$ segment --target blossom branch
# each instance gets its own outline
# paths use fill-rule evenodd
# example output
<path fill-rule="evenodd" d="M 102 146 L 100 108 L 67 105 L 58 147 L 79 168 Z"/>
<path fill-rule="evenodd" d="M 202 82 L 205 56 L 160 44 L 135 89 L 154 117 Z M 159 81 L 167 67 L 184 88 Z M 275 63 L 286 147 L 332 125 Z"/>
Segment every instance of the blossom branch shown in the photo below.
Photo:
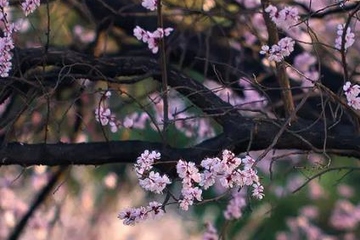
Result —
<path fill-rule="evenodd" d="M 288 117 L 293 116 L 293 113 L 295 110 L 294 102 L 290 86 L 290 82 L 286 70 L 285 65 L 280 62 L 276 62 L 276 71 L 277 79 L 282 90 L 282 97 L 287 118 Z M 262 0 L 261 3 L 262 3 L 263 15 L 266 24 L 268 35 L 268 41 L 270 46 L 279 42 L 279 39 L 277 27 L 270 17 L 270 15 L 266 9 L 270 6 L 270 0 Z M 295 115 L 292 119 L 293 120 L 297 119 Z"/>

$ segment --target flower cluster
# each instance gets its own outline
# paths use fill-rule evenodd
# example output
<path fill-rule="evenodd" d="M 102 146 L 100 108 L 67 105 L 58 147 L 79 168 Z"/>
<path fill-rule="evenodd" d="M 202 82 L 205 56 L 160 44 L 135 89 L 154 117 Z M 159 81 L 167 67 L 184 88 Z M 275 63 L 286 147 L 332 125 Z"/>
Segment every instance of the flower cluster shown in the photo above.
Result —
<path fill-rule="evenodd" d="M 347 27 L 346 31 L 344 47 L 344 50 L 346 50 L 354 44 L 355 40 L 355 34 L 352 32 L 350 27 Z M 339 24 L 337 27 L 337 37 L 335 41 L 335 48 L 339 50 L 343 49 L 342 48 L 342 41 L 345 24 Z"/>
<path fill-rule="evenodd" d="M 335 229 L 340 230 L 353 230 L 358 228 L 360 221 L 360 205 L 355 205 L 348 200 L 342 199 L 336 202 L 332 213 L 330 219 L 330 223 Z"/>
<path fill-rule="evenodd" d="M 261 49 L 260 54 L 267 54 L 269 55 L 268 59 L 271 61 L 281 62 L 284 58 L 288 56 L 294 51 L 294 47 L 295 43 L 293 39 L 289 37 L 285 37 L 281 39 L 280 39 L 278 43 L 271 46 L 271 48 L 267 45 L 263 45 Z"/>
<path fill-rule="evenodd" d="M 129 208 L 124 210 L 119 213 L 118 218 L 122 220 L 125 225 L 133 225 L 138 222 L 143 221 L 150 218 L 156 218 L 161 217 L 164 213 L 163 207 L 161 203 L 154 201 L 152 203 L 151 201 L 147 207 L 131 208 Z"/>
<path fill-rule="evenodd" d="M 153 192 L 160 194 L 165 189 L 166 185 L 170 184 L 171 182 L 169 178 L 164 174 L 162 177 L 158 172 L 152 171 L 151 171 L 156 160 L 160 159 L 161 155 L 159 152 L 153 151 L 151 152 L 147 150 L 145 150 L 141 155 L 141 156 L 137 158 L 137 161 L 135 165 L 135 169 L 137 176 L 139 179 L 139 183 L 141 187 L 148 191 Z"/>
<path fill-rule="evenodd" d="M 25 15 L 26 16 L 27 16 L 32 13 L 36 10 L 36 8 L 40 6 L 40 0 L 25 0 L 21 5 L 21 7 Z"/>
<path fill-rule="evenodd" d="M 255 160 L 248 156 L 242 159 L 237 157 L 230 150 L 224 150 L 222 154 L 222 158 L 205 158 L 200 164 L 203 169 L 202 173 L 199 172 L 194 163 L 180 160 L 177 165 L 177 172 L 182 181 L 183 186 L 182 193 L 183 198 L 179 200 L 180 206 L 184 210 L 188 210 L 188 207 L 193 204 L 194 199 L 201 201 L 202 190 L 198 187 L 194 185 L 197 184 L 205 190 L 215 184 L 216 180 L 218 180 L 222 186 L 229 189 L 231 188 L 247 186 L 253 186 L 253 196 L 259 199 L 264 198 L 263 187 L 259 182 L 259 178 L 256 171 L 252 168 Z"/>
<path fill-rule="evenodd" d="M 347 99 L 347 102 L 349 106 L 355 108 L 353 109 L 359 110 L 360 108 L 360 97 L 358 97 L 358 96 L 360 92 L 360 86 L 356 84 L 355 85 L 351 85 L 351 84 L 348 80 L 343 87 L 344 92 Z"/>
<path fill-rule="evenodd" d="M 181 193 L 183 197 L 183 198 L 179 200 L 180 207 L 184 210 L 188 210 L 190 205 L 193 205 L 195 198 L 198 202 L 202 200 L 202 190 L 198 187 L 194 185 L 198 183 L 201 181 L 201 176 L 198 169 L 193 162 L 188 162 L 181 160 L 179 160 L 176 167 L 178 175 L 182 180 L 182 188 Z"/>
<path fill-rule="evenodd" d="M 224 212 L 224 217 L 228 220 L 238 219 L 242 217 L 242 210 L 246 205 L 246 201 L 244 197 L 238 192 L 237 192 L 233 194 L 233 197 L 229 202 L 227 206 L 227 208 Z"/>
<path fill-rule="evenodd" d="M 103 126 L 109 125 L 112 132 L 117 132 L 118 128 L 118 127 L 120 124 L 118 120 L 116 118 L 114 114 L 112 114 L 110 108 L 109 108 L 105 106 L 99 106 L 99 107 L 95 109 L 95 118 L 97 122 L 101 122 L 99 123 Z M 106 91 L 104 95 L 102 97 L 101 103 L 102 103 L 106 102 L 104 101 L 110 98 L 111 94 L 111 92 L 110 91 Z"/>
<path fill-rule="evenodd" d="M 2 26 L 3 35 L 0 39 L 0 77 L 8 77 L 11 69 L 12 65 L 11 61 L 12 57 L 11 51 L 14 47 L 13 39 L 12 37 L 13 33 L 19 30 L 18 24 L 12 23 L 7 18 L 8 14 L 4 11 L 9 5 L 9 0 L 0 0 L 0 21 L 2 22 L 3 28 Z M 21 5 L 26 17 L 33 12 L 40 4 L 40 0 L 25 0 Z"/>
<path fill-rule="evenodd" d="M 237 187 L 252 186 L 253 188 L 252 196 L 259 199 L 264 198 L 264 187 L 260 184 L 258 174 L 253 168 L 255 160 L 248 156 L 241 158 L 236 157 L 235 154 L 228 150 L 223 150 L 221 158 L 206 158 L 201 163 L 201 172 L 194 162 L 188 162 L 183 160 L 179 160 L 176 166 L 176 170 L 182 182 L 181 196 L 178 198 L 173 197 L 179 204 L 181 209 L 187 211 L 194 201 L 202 202 L 202 189 L 207 189 L 214 184 L 218 179 L 222 186 L 229 189 Z M 160 152 L 145 150 L 137 159 L 135 166 L 135 171 L 141 185 L 145 190 L 161 194 L 167 185 L 172 183 L 166 174 L 161 175 L 153 170 L 153 166 L 161 157 Z M 130 225 L 146 219 L 149 212 L 153 211 L 157 215 L 162 214 L 165 206 L 160 204 L 153 205 L 149 204 L 153 207 L 150 211 L 149 207 L 131 208 L 121 212 L 118 217 L 125 220 L 123 224 Z M 231 199 L 224 214 L 227 219 L 232 219 L 241 217 L 241 210 L 245 205 L 245 200 L 241 200 L 237 194 Z"/>
<path fill-rule="evenodd" d="M 101 106 L 95 110 L 95 117 L 96 121 L 101 123 L 102 126 L 106 126 L 110 121 L 111 114 L 111 110 L 109 108 L 105 108 Z"/>
<path fill-rule="evenodd" d="M 171 182 L 165 174 L 162 177 L 158 172 L 152 171 L 154 162 L 160 159 L 162 155 L 158 152 L 154 151 L 145 150 L 137 159 L 135 166 L 135 170 L 136 174 L 139 179 L 139 183 L 145 190 L 161 194 L 167 184 L 170 184 Z M 150 217 L 155 218 L 160 217 L 164 214 L 163 205 L 155 201 L 149 203 L 148 207 L 130 208 L 126 209 L 120 212 L 118 218 L 125 220 L 122 222 L 126 225 L 132 225 L 139 222 L 147 219 Z"/>
<path fill-rule="evenodd" d="M 0 76 L 2 77 L 6 77 L 9 75 L 9 71 L 11 70 L 12 65 L 11 61 L 12 57 L 11 51 L 14 47 L 13 39 L 12 38 L 12 34 L 17 31 L 18 31 L 18 27 L 15 23 L 10 23 L 8 19 L 7 18 L 7 13 L 5 12 L 5 8 L 9 6 L 9 2 L 6 0 L 1 0 L 0 3 L 0 20 L 4 26 L 2 30 L 3 30 L 3 37 L 0 37 Z"/>
<path fill-rule="evenodd" d="M 290 29 L 293 26 L 297 24 L 300 18 L 298 12 L 297 8 L 293 7 L 286 7 L 283 9 L 279 11 L 278 10 L 275 6 L 271 5 L 269 5 L 265 10 L 265 12 L 269 13 L 269 15 L 271 19 L 276 25 L 279 28 L 286 30 Z"/>
<path fill-rule="evenodd" d="M 12 33 L 16 31 L 17 30 L 14 24 L 6 24 L 5 26 L 4 37 L 0 37 L 0 75 L 1 77 L 5 77 L 9 76 L 9 72 L 11 69 L 12 65 L 11 61 L 12 57 L 11 51 L 14 47 L 14 45 L 12 37 Z"/>
<path fill-rule="evenodd" d="M 136 26 L 135 30 L 134 28 L 134 36 L 139 40 L 143 41 L 143 42 L 148 44 L 148 47 L 155 55 L 158 51 L 159 47 L 160 39 L 170 35 L 171 31 L 173 31 L 173 28 L 168 28 L 162 29 L 164 28 L 159 28 L 153 32 L 146 31 L 140 27 L 139 26 Z"/>
<path fill-rule="evenodd" d="M 160 40 L 166 36 L 169 36 L 170 34 L 173 30 L 173 28 L 157 28 L 154 32 L 150 32 L 145 30 L 138 26 L 136 26 L 133 31 L 135 37 L 139 40 L 143 41 L 143 42 L 148 44 L 148 48 L 155 54 L 158 52 L 159 48 Z M 143 0 L 142 2 L 142 6 L 147 9 L 151 11 L 153 11 L 157 9 L 157 5 L 159 0 Z"/>
<path fill-rule="evenodd" d="M 106 91 L 102 96 L 101 100 L 101 104 L 95 109 L 95 120 L 101 124 L 102 126 L 106 126 L 109 125 L 110 127 L 111 132 L 115 133 L 119 130 L 120 126 L 124 127 L 125 128 L 131 128 L 136 124 L 138 124 L 138 122 L 143 120 L 137 118 L 136 114 L 133 114 L 125 117 L 122 121 L 118 119 L 115 115 L 116 114 L 112 114 L 111 110 L 108 106 L 107 108 L 106 100 L 110 99 L 111 93 L 110 91 Z M 133 121 L 137 119 L 138 119 L 137 123 Z M 145 124 L 141 124 L 142 126 Z"/>

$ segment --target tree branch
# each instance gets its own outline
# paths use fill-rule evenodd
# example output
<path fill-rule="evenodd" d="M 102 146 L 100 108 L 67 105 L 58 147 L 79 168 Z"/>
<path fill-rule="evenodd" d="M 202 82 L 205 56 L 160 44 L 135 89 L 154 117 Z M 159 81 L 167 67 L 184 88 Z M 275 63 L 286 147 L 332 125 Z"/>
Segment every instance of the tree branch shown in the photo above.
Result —
<path fill-rule="evenodd" d="M 267 120 L 260 120 L 256 121 L 245 118 L 240 118 L 237 127 L 231 131 L 219 135 L 190 148 L 174 148 L 169 146 L 163 147 L 162 143 L 142 141 L 117 141 L 88 143 L 68 144 L 64 143 L 46 144 L 35 144 L 9 143 L 1 147 L 0 152 L 1 165 L 11 165 L 16 164 L 24 166 L 39 165 L 57 166 L 60 165 L 99 165 L 111 163 L 134 163 L 139 155 L 145 150 L 159 150 L 162 154 L 162 161 L 175 161 L 181 158 L 187 160 L 199 163 L 203 158 L 218 155 L 224 148 L 232 149 L 237 154 L 247 151 L 247 147 L 251 142 L 250 150 L 258 150 L 265 149 L 271 144 L 274 137 L 278 132 L 281 126 L 282 122 L 275 122 Z M 323 124 L 319 123 L 313 124 L 310 128 L 311 122 L 307 121 L 297 121 L 280 137 L 274 147 L 276 149 L 295 149 L 322 152 L 323 143 L 325 134 Z M 332 153 L 345 156 L 360 158 L 360 136 L 354 131 L 352 126 L 339 124 L 335 127 L 327 131 L 327 153 Z M 252 138 L 250 136 L 250 131 L 254 132 Z M 231 119 L 236 122 L 236 117 Z"/>

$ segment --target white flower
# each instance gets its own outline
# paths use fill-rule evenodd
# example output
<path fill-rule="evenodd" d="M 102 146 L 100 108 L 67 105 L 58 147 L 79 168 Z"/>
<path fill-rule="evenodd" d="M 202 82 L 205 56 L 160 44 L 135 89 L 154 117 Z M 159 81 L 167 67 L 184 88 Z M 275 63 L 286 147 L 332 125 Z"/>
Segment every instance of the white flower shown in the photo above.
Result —
<path fill-rule="evenodd" d="M 268 54 L 270 49 L 268 45 L 263 45 L 261 48 L 260 54 L 264 55 L 267 54 Z"/>
<path fill-rule="evenodd" d="M 253 190 L 252 195 L 253 196 L 260 200 L 263 199 L 264 195 L 263 190 L 264 192 L 264 187 L 258 182 L 256 183 L 255 183 L 251 186 L 253 186 Z"/>
<path fill-rule="evenodd" d="M 348 80 L 344 85 L 343 88 L 344 91 L 347 92 L 348 92 L 349 88 L 350 90 L 351 84 Z"/>

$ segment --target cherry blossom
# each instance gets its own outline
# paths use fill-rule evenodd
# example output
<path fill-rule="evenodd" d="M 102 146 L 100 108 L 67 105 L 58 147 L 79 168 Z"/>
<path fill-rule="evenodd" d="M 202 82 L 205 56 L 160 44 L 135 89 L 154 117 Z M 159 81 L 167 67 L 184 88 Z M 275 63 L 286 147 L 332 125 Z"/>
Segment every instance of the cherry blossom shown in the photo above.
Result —
<path fill-rule="evenodd" d="M 352 31 L 351 33 L 351 28 L 348 26 L 346 30 L 344 49 L 345 50 L 346 50 L 354 44 L 355 40 L 355 35 Z M 345 24 L 339 24 L 337 27 L 337 37 L 335 41 L 335 47 L 336 49 L 341 50 L 342 46 L 342 40 Z"/>
<path fill-rule="evenodd" d="M 24 0 L 26 1 L 22 2 L 21 6 L 23 11 L 25 15 L 26 16 L 27 16 L 32 13 L 36 10 L 36 8 L 40 6 L 40 0 Z"/>
<path fill-rule="evenodd" d="M 142 41 L 146 43 L 147 42 L 149 37 L 148 38 L 148 34 L 145 30 L 138 26 L 136 26 L 133 31 L 134 35 L 137 39 Z"/>
<path fill-rule="evenodd" d="M 139 178 L 143 176 L 145 172 L 147 172 L 153 168 L 153 166 L 152 166 L 155 162 L 155 161 L 160 159 L 161 158 L 161 154 L 159 152 L 153 151 L 145 150 L 137 159 L 135 166 L 135 170 L 137 175 Z"/>
<path fill-rule="evenodd" d="M 218 240 L 219 238 L 216 228 L 209 222 L 207 223 L 206 224 L 206 229 L 202 236 L 202 240 Z"/>
<path fill-rule="evenodd" d="M 237 187 L 241 188 L 245 185 L 253 187 L 253 191 L 252 196 L 260 199 L 264 198 L 263 187 L 260 183 L 257 172 L 253 167 L 255 160 L 249 156 L 242 158 L 237 157 L 232 151 L 224 149 L 222 153 L 222 157 L 206 158 L 202 160 L 199 169 L 194 162 L 190 162 L 180 159 L 176 165 L 176 171 L 182 182 L 180 198 L 176 198 L 180 208 L 185 211 L 189 210 L 189 207 L 193 205 L 195 201 L 200 202 L 203 200 L 203 189 L 207 189 L 213 185 L 218 180 L 224 187 L 229 189 Z M 154 165 L 161 157 L 161 152 L 145 150 L 137 159 L 135 165 L 135 171 L 139 180 L 140 186 L 146 190 L 161 194 L 168 184 L 173 183 L 166 174 L 162 175 L 154 170 Z M 119 214 L 119 218 L 124 220 L 124 224 L 131 225 L 136 223 L 148 217 L 148 212 L 153 211 L 162 213 L 164 207 L 159 204 L 149 204 L 152 208 L 145 212 L 143 208 L 126 209 Z M 237 196 L 230 201 L 227 212 L 224 214 L 230 218 L 237 218 L 241 216 L 241 210 L 243 203 Z M 234 213 L 229 213 L 235 209 L 237 209 Z"/>
<path fill-rule="evenodd" d="M 307 52 L 305 52 L 298 55 L 294 58 L 294 60 L 293 67 L 296 69 L 288 68 L 288 72 L 289 76 L 295 80 L 299 81 L 301 82 L 302 90 L 306 92 L 307 91 L 314 86 L 316 82 L 319 78 L 320 74 L 317 70 L 315 65 L 317 61 L 316 57 L 311 54 Z"/>
<path fill-rule="evenodd" d="M 167 176 L 168 175 L 164 175 L 162 176 L 157 172 L 151 171 L 149 174 L 149 176 L 142 179 L 139 179 L 139 183 L 141 187 L 148 191 L 153 192 L 160 194 L 165 189 L 166 185 L 171 183 L 171 182 Z"/>
<path fill-rule="evenodd" d="M 141 155 L 141 156 L 137 158 L 137 161 L 135 165 L 135 170 L 137 175 L 139 179 L 139 183 L 141 187 L 148 191 L 158 193 L 156 194 L 161 194 L 164 189 L 165 189 L 166 185 L 171 184 L 170 180 L 166 174 L 162 175 L 155 171 L 151 171 L 156 160 L 160 159 L 161 155 L 159 152 L 153 151 L 152 152 L 145 150 Z"/>
<path fill-rule="evenodd" d="M 359 110 L 360 108 L 360 97 L 358 96 L 360 92 L 360 86 L 356 84 L 354 85 L 350 85 L 352 84 L 348 81 L 344 84 L 343 88 L 345 95 L 347 99 L 347 102 L 349 106 L 355 108 L 353 109 Z"/>
<path fill-rule="evenodd" d="M 155 54 L 158 52 L 159 48 L 160 39 L 170 35 L 170 34 L 173 30 L 173 28 L 164 28 L 166 29 L 159 28 L 153 32 L 146 31 L 140 27 L 138 26 L 136 26 L 133 31 L 134 32 L 134 36 L 139 40 L 143 41 L 144 43 L 148 43 L 148 48 Z"/>
<path fill-rule="evenodd" d="M 151 11 L 153 11 L 157 9 L 157 4 L 159 0 L 143 0 L 141 5 L 145 8 Z"/>
<path fill-rule="evenodd" d="M 129 208 L 124 210 L 119 213 L 118 218 L 125 220 L 122 222 L 126 225 L 134 225 L 134 224 L 146 219 L 147 217 L 147 213 L 146 208 L 142 207 L 138 208 Z"/>
<path fill-rule="evenodd" d="M 102 126 L 106 126 L 109 123 L 111 114 L 111 110 L 109 108 L 105 108 L 101 106 L 95 110 L 95 117 L 96 121 L 101 123 Z"/>
<path fill-rule="evenodd" d="M 178 201 L 179 203 L 180 208 L 185 211 L 189 210 L 189 206 L 193 205 L 195 198 L 197 201 L 201 201 L 202 199 L 202 190 L 198 187 L 190 187 L 186 186 L 188 187 L 183 187 L 181 193 L 183 197 Z"/>
<path fill-rule="evenodd" d="M 148 212 L 149 216 L 155 219 L 156 219 L 164 215 L 163 205 L 160 203 L 156 201 L 151 201 L 147 207 Z"/>
<path fill-rule="evenodd" d="M 283 61 L 285 57 L 289 56 L 294 50 L 294 47 L 295 43 L 293 39 L 289 37 L 285 37 L 281 39 L 280 39 L 278 43 L 273 45 L 271 48 L 267 45 L 263 45 L 261 49 L 260 54 L 269 54 L 268 58 L 270 61 L 274 61 L 279 62 Z"/>
<path fill-rule="evenodd" d="M 261 200 L 264 196 L 263 190 L 264 192 L 264 187 L 258 182 L 257 182 L 252 185 L 253 187 L 253 189 L 252 196 L 256 197 L 256 198 Z"/>
<path fill-rule="evenodd" d="M 224 216 L 227 220 L 240 219 L 238 218 L 242 217 L 242 209 L 246 206 L 246 202 L 244 197 L 238 192 L 234 193 L 232 198 L 229 202 L 225 211 L 224 212 Z"/>
<path fill-rule="evenodd" d="M 144 207 L 134 208 L 128 208 L 124 210 L 119 213 L 118 218 L 122 220 L 125 225 L 133 225 L 142 221 L 146 220 L 151 217 L 152 218 L 157 218 L 161 217 L 164 213 L 163 209 L 162 208 L 162 204 L 158 202 L 154 201 L 151 201 L 148 206 Z"/>
<path fill-rule="evenodd" d="M 19 26 L 13 23 L 10 23 L 8 19 L 6 18 L 7 14 L 6 14 L 4 9 L 2 6 L 7 7 L 5 6 L 9 6 L 7 1 L 2 1 L 0 5 L 0 20 L 3 24 L 4 25 L 3 32 L 3 37 L 0 37 L 0 76 L 3 77 L 8 77 L 12 66 L 12 61 L 11 63 L 12 55 L 11 51 L 14 47 L 14 43 L 12 38 L 12 34 L 17 31 L 18 31 L 19 27 Z"/>
<path fill-rule="evenodd" d="M 288 30 L 298 23 L 298 22 L 300 18 L 297 8 L 293 7 L 286 7 L 283 9 L 279 11 L 278 10 L 275 6 L 271 5 L 269 5 L 265 10 L 265 12 L 269 13 L 271 20 L 275 23 L 277 27 L 282 29 L 284 30 Z"/>
<path fill-rule="evenodd" d="M 198 169 L 193 162 L 188 162 L 181 160 L 179 160 L 177 166 L 176 165 L 177 172 L 180 178 L 182 178 L 184 183 L 189 183 L 193 181 L 196 182 L 200 182 L 201 177 Z"/>

